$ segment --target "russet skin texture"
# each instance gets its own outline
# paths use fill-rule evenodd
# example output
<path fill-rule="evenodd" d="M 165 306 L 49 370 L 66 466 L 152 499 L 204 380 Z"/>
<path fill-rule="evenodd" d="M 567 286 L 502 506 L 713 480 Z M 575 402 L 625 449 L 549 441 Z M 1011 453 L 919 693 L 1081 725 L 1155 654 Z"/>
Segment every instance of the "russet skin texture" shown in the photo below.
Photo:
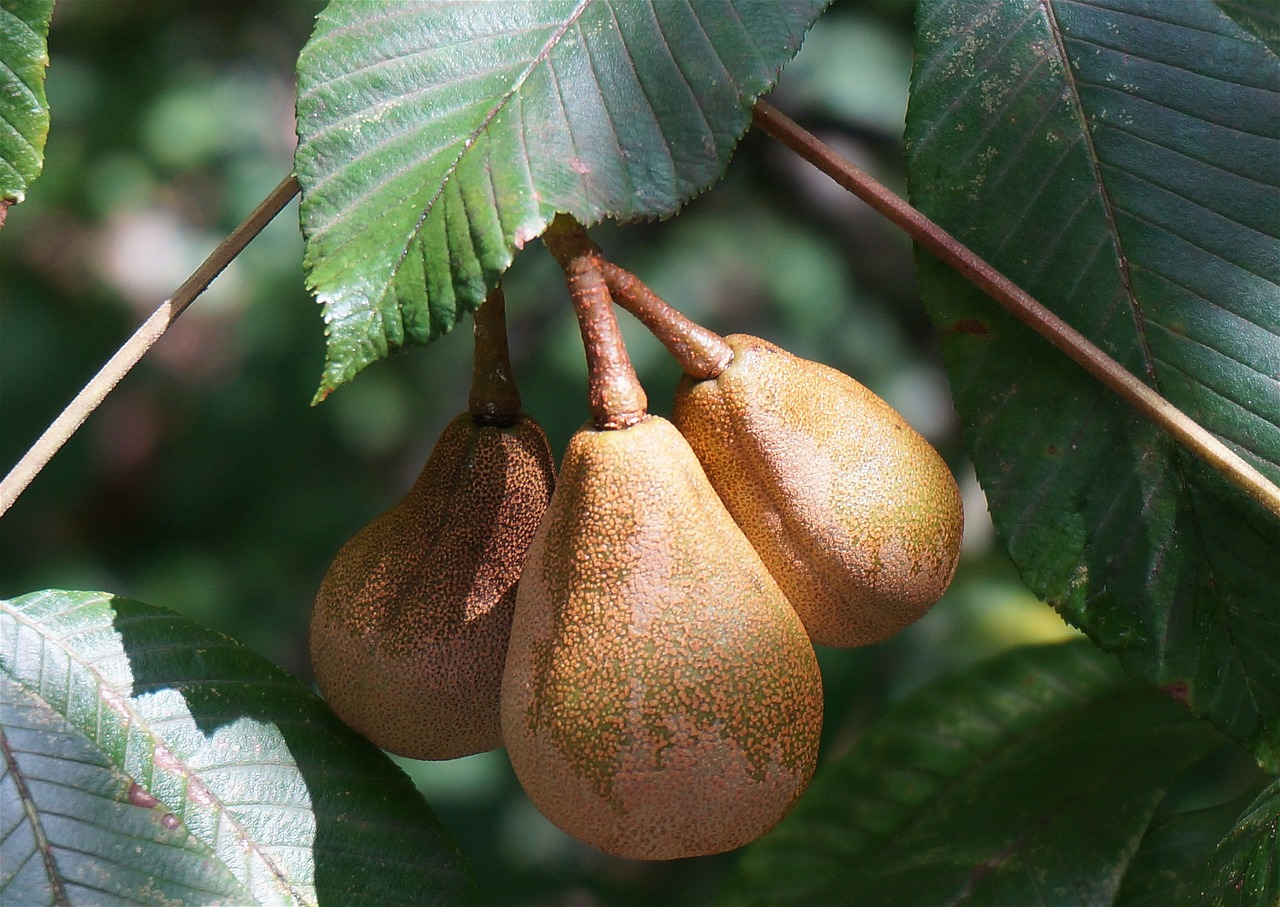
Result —
<path fill-rule="evenodd" d="M 926 613 L 947 587 L 956 569 L 963 524 L 962 502 L 954 478 L 938 453 L 891 407 L 852 378 L 826 366 L 794 356 L 757 337 L 729 335 L 735 358 L 718 377 L 703 381 L 681 379 L 671 419 L 688 440 L 725 505 L 775 577 L 815 643 L 842 648 L 883 641 Z"/>
<path fill-rule="evenodd" d="M 514 769 L 528 795 L 544 814 L 572 836 L 611 854 L 634 859 L 672 859 L 727 851 L 753 841 L 781 819 L 808 785 L 816 763 L 822 716 L 822 690 L 816 658 L 802 626 L 764 565 L 723 507 L 686 442 L 670 423 L 652 415 L 628 428 L 604 431 L 585 426 L 569 441 L 555 495 L 532 545 L 519 589 L 502 694 L 502 731 Z"/>
<path fill-rule="evenodd" d="M 501 747 L 499 696 L 518 579 L 531 540 L 549 502 L 554 482 L 554 463 L 543 430 L 526 415 L 507 427 L 479 425 L 466 413 L 447 425 L 417 481 L 402 501 L 365 527 L 339 551 L 323 580 L 314 607 L 311 626 L 311 657 L 318 687 L 338 716 L 384 749 L 417 759 L 449 759 Z"/>

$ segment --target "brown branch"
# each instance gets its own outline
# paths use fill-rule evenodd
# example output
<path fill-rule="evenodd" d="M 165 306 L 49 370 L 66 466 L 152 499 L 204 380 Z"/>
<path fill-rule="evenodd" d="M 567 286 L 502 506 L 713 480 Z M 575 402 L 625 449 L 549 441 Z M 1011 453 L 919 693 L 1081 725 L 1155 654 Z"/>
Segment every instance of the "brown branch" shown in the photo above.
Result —
<path fill-rule="evenodd" d="M 628 355 L 614 314 L 612 297 L 601 270 L 603 262 L 599 248 L 590 240 L 581 225 L 570 216 L 559 214 L 542 236 L 543 242 L 563 268 L 578 319 L 588 366 L 588 397 L 593 420 L 597 428 L 604 430 L 625 428 L 644 419 L 647 413 L 647 397 L 637 377 Z"/>
<path fill-rule="evenodd" d="M 0 517 L 4 514 L 49 461 L 140 359 L 164 334 L 178 317 L 265 226 L 277 215 L 300 189 L 295 177 L 291 175 L 278 185 L 204 261 L 169 299 L 165 300 L 103 366 L 32 445 L 0 484 Z"/>
<path fill-rule="evenodd" d="M 754 123 L 909 234 L 917 243 L 961 274 L 1144 415 L 1271 512 L 1280 518 L 1280 488 L 1226 445 L 1121 365 L 937 224 L 763 100 L 755 106 Z"/>
<path fill-rule="evenodd" d="M 610 262 L 602 262 L 602 271 L 616 302 L 644 324 L 678 361 L 685 373 L 698 380 L 716 378 L 733 359 L 734 353 L 724 338 L 694 322 L 672 307 L 632 273 Z"/>

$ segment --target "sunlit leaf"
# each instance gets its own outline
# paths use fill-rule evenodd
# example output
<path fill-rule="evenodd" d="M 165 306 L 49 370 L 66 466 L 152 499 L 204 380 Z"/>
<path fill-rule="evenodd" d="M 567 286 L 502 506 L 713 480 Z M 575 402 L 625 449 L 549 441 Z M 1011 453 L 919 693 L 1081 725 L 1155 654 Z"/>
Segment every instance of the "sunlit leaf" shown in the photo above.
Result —
<path fill-rule="evenodd" d="M 0 0 L 0 227 L 9 205 L 23 201 L 28 185 L 39 175 L 43 162 L 43 151 L 49 128 L 50 116 L 44 90 L 45 74 L 48 62 L 46 41 L 54 0 Z"/>
<path fill-rule="evenodd" d="M 451 330 L 460 314 L 476 309 L 520 248 L 540 234 L 556 212 L 569 212 L 585 223 L 665 217 L 719 177 L 749 120 L 752 103 L 774 80 L 827 0 L 735 0 L 711 4 L 680 0 L 652 3 L 599 0 L 533 0 L 529 2 L 380 4 L 339 0 L 327 7 L 299 60 L 297 175 L 304 193 L 301 210 L 308 282 L 323 304 L 329 350 L 321 397 L 368 365 L 407 344 L 424 344 Z"/>
<path fill-rule="evenodd" d="M 918 206 L 1274 480 L 1280 481 L 1280 63 L 1273 48 L 1222 10 L 1248 11 L 1247 4 L 1149 0 L 921 0 L 908 134 L 911 198 Z M 1165 686 L 1276 769 L 1280 764 L 1280 522 L 952 272 L 922 255 L 921 290 L 944 337 L 944 352 L 955 399 L 998 532 L 1028 585 L 1139 677 Z"/>
<path fill-rule="evenodd" d="M 471 888 L 458 854 L 408 779 L 383 753 L 344 727 L 319 699 L 282 671 L 237 644 L 167 611 L 100 593 L 49 591 L 0 602 L 0 682 L 4 696 L 0 898 L 7 904 L 196 903 L 249 904 L 457 903 L 469 899 Z"/>

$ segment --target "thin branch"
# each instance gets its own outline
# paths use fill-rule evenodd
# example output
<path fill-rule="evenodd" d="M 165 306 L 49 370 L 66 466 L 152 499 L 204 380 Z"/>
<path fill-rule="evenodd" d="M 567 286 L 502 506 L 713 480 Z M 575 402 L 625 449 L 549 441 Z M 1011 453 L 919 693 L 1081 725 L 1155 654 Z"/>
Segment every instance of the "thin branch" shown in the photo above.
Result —
<path fill-rule="evenodd" d="M 1169 434 L 1179 443 L 1280 518 L 1280 488 L 1226 445 L 1057 316 L 930 219 L 763 100 L 755 106 L 754 123 L 908 233 L 917 243 L 965 277 Z"/>
<path fill-rule="evenodd" d="M 734 357 L 734 352 L 724 338 L 697 324 L 669 305 L 634 274 L 610 262 L 602 261 L 601 270 L 617 304 L 628 311 L 650 330 L 680 364 L 685 373 L 698 380 L 712 379 L 722 373 Z"/>
<path fill-rule="evenodd" d="M 588 369 L 588 398 L 594 424 L 600 430 L 623 429 L 646 418 L 648 401 L 630 360 L 613 309 L 613 299 L 601 269 L 603 260 L 599 247 L 592 242 L 581 225 L 569 215 L 559 213 L 542 236 L 542 241 L 563 268 L 580 327 Z"/>
<path fill-rule="evenodd" d="M 213 280 L 285 206 L 300 189 L 295 177 L 291 175 L 278 185 L 222 243 L 215 249 L 170 298 L 164 301 L 102 367 L 28 450 L 0 484 L 0 516 L 7 512 L 22 492 L 123 378 Z"/>

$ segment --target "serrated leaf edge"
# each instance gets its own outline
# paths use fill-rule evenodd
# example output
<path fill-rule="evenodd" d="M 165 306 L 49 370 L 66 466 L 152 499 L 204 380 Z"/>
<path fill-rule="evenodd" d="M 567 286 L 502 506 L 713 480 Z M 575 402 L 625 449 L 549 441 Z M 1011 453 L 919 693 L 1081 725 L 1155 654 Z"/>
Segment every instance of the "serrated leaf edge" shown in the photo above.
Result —
<path fill-rule="evenodd" d="M 271 857 L 265 853 L 228 807 L 195 773 L 186 767 L 184 761 L 153 732 L 140 714 L 129 705 L 130 698 L 113 687 L 92 664 L 79 657 L 77 652 L 46 632 L 42 623 L 27 618 L 7 600 L 0 601 L 0 617 L 9 616 L 18 624 L 35 632 L 45 646 L 51 646 L 63 652 L 70 661 L 89 673 L 96 681 L 99 697 L 124 723 L 141 729 L 152 745 L 152 763 L 162 771 L 182 770 L 187 784 L 188 798 L 213 809 L 229 823 L 246 850 L 253 852 L 269 870 L 291 902 L 298 905 L 309 905 Z M 81 608 L 110 605 L 117 597 L 108 593 L 96 593 L 100 598 L 87 600 L 75 606 L 56 612 L 59 616 Z M 74 725 L 79 726 L 71 716 L 65 714 L 22 679 L 14 676 L 15 680 L 52 710 Z M 98 740 L 96 733 L 81 726 L 81 731 L 96 744 Z M 123 766 L 114 766 L 116 770 L 128 776 Z M 40 663 L 43 673 L 45 660 L 41 654 Z M 232 869 L 233 876 L 241 877 Z"/>

